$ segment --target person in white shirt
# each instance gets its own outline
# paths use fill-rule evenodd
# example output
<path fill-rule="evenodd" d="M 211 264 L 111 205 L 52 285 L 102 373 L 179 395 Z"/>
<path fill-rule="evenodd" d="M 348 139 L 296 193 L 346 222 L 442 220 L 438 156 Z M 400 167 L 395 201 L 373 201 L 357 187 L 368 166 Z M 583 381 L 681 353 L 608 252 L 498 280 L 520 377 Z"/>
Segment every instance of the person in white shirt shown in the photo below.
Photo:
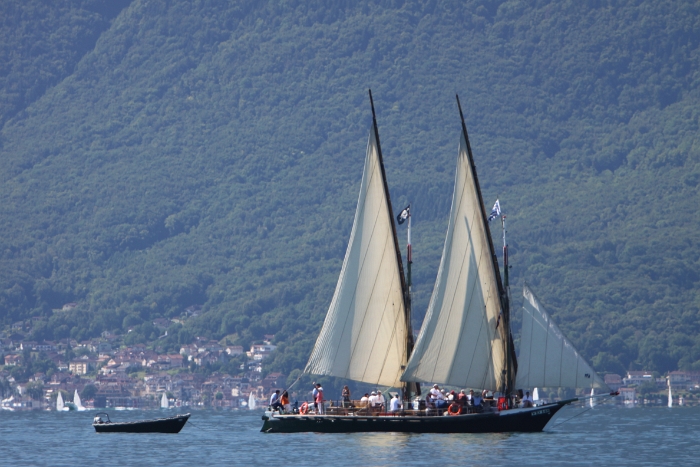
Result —
<path fill-rule="evenodd" d="M 280 390 L 276 390 L 271 396 L 270 401 L 270 405 L 272 410 L 276 410 L 282 407 L 282 405 L 280 402 Z"/>
<path fill-rule="evenodd" d="M 375 408 L 378 404 L 378 400 L 376 391 L 372 391 L 371 394 L 368 399 L 370 409 L 371 408 Z"/>
<path fill-rule="evenodd" d="M 360 406 L 363 407 L 367 407 L 369 404 L 369 394 L 367 393 L 365 393 L 363 397 L 360 400 Z"/>
<path fill-rule="evenodd" d="M 534 402 L 533 399 L 530 394 L 527 390 L 524 398 L 523 396 L 522 403 L 522 407 L 524 408 L 533 407 Z"/>
<path fill-rule="evenodd" d="M 386 401 L 381 391 L 377 391 L 377 399 L 378 407 L 380 410 L 384 410 L 386 406 Z"/>
<path fill-rule="evenodd" d="M 400 410 L 401 408 L 401 403 L 400 401 L 397 393 L 395 393 L 392 398 L 390 402 L 390 411 L 392 412 L 396 412 Z"/>

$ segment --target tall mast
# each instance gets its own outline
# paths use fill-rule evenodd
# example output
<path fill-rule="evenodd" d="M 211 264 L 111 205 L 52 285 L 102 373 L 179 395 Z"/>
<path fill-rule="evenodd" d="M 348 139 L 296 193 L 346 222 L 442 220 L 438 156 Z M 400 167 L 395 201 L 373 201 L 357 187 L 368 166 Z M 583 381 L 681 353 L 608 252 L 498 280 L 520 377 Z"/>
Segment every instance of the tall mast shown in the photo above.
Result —
<path fill-rule="evenodd" d="M 500 270 L 491 235 L 475 165 L 465 122 L 460 102 L 458 95 L 456 95 L 457 102 L 460 115 L 462 128 L 467 148 L 467 152 L 476 190 L 478 196 L 481 215 L 486 233 L 492 259 L 492 263 L 497 284 L 503 317 L 503 322 L 506 333 L 503 340 L 505 345 L 504 354 L 504 368 L 501 380 L 501 393 L 502 391 L 509 401 L 513 390 L 514 376 L 512 369 L 516 364 L 512 356 L 513 349 L 510 328 L 510 318 L 509 301 L 508 296 L 501 280 Z"/>
<path fill-rule="evenodd" d="M 406 345 L 406 362 L 411 354 L 413 347 L 413 333 L 411 325 L 411 308 L 410 295 L 404 272 L 402 259 L 397 234 L 387 181 L 383 162 L 383 158 L 379 136 L 375 110 L 372 95 L 370 88 L 369 93 L 373 119 L 373 128 L 377 144 L 379 164 L 381 169 L 382 176 L 387 205 L 391 223 L 398 267 L 401 280 L 402 294 L 405 312 L 405 321 L 407 332 Z M 404 383 L 403 388 L 403 394 L 404 400 L 410 400 L 411 394 L 410 387 L 411 383 Z M 402 369 L 405 369 L 405 363 Z"/>

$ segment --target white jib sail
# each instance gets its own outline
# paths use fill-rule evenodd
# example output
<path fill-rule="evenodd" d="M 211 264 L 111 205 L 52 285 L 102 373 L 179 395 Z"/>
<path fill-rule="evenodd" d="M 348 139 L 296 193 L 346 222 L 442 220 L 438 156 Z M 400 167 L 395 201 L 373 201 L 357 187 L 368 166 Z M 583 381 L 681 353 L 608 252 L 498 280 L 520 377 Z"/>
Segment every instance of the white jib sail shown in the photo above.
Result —
<path fill-rule="evenodd" d="M 65 406 L 64 407 L 64 402 L 61 394 L 59 390 L 56 403 L 56 410 L 59 411 L 63 411 Z"/>
<path fill-rule="evenodd" d="M 499 317 L 501 307 L 493 262 L 476 184 L 468 158 L 465 136 L 461 135 L 454 191 L 448 229 L 438 274 L 424 322 L 402 380 L 407 381 L 431 382 L 496 391 L 500 389 L 505 352 L 503 322 Z"/>
<path fill-rule="evenodd" d="M 169 407 L 169 401 L 165 392 L 164 392 L 161 399 L 161 408 L 168 409 Z"/>
<path fill-rule="evenodd" d="M 518 360 L 518 370 L 516 381 L 516 388 L 527 388 L 535 386 L 552 388 L 556 387 L 579 388 L 597 388 L 609 391 L 608 387 L 562 333 L 543 308 L 529 288 L 524 287 L 524 296 L 522 330 Z"/>
<path fill-rule="evenodd" d="M 364 171 L 355 217 L 345 257 L 334 295 L 315 346 L 305 369 L 306 373 L 335 376 L 382 386 L 396 387 L 407 358 L 406 344 L 407 330 L 401 280 L 392 228 L 393 221 L 387 201 L 375 134 L 371 132 L 367 149 Z"/>

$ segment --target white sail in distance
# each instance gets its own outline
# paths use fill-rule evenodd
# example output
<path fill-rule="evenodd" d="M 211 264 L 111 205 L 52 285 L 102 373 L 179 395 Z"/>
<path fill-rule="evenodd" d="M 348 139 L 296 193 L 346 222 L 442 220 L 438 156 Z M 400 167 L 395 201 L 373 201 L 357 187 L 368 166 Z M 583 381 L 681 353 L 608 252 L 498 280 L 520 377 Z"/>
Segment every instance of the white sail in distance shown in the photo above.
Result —
<path fill-rule="evenodd" d="M 160 403 L 161 408 L 168 409 L 169 407 L 169 401 L 165 392 L 164 392 L 161 399 L 161 405 Z"/>
<path fill-rule="evenodd" d="M 61 392 L 59 390 L 57 397 L 56 406 L 56 410 L 59 411 L 63 411 L 65 407 Z"/>
<path fill-rule="evenodd" d="M 500 316 L 501 308 L 497 279 L 478 188 L 469 160 L 465 135 L 463 131 L 458 152 L 458 159 L 449 225 L 437 278 L 423 325 L 405 372 L 402 377 L 403 381 L 431 382 L 496 391 L 502 389 L 502 373 L 505 363 L 505 341 L 507 334 Z"/>
<path fill-rule="evenodd" d="M 610 391 L 608 387 L 559 329 L 528 287 L 524 287 L 523 292 L 524 296 L 522 330 L 518 360 L 518 370 L 516 380 L 516 388 L 527 388 L 535 386 L 552 388 L 556 387 L 577 388 L 597 388 Z"/>
<path fill-rule="evenodd" d="M 393 218 L 386 191 L 378 144 L 374 131 L 371 130 L 367 149 L 363 177 L 354 221 L 340 276 L 322 328 L 306 367 L 305 373 L 334 376 L 383 386 L 396 387 L 400 385 L 400 376 L 408 358 L 406 345 L 408 332 L 402 282 L 393 230 Z"/>
<path fill-rule="evenodd" d="M 76 388 L 74 394 L 74 398 L 73 402 L 75 406 L 78 411 L 82 411 L 87 410 L 83 406 L 78 392 Z"/>
<path fill-rule="evenodd" d="M 249 396 L 248 404 L 249 410 L 254 410 L 256 407 L 256 400 L 253 392 L 251 392 Z"/>

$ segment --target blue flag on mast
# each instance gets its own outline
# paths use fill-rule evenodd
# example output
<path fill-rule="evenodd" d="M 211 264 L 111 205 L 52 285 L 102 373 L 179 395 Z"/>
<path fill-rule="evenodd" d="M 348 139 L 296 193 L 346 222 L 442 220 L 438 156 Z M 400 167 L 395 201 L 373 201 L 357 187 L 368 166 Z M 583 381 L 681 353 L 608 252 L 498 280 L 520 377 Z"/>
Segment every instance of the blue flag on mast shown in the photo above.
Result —
<path fill-rule="evenodd" d="M 499 200 L 497 199 L 488 218 L 488 221 L 491 221 L 501 215 L 501 210 Z"/>

